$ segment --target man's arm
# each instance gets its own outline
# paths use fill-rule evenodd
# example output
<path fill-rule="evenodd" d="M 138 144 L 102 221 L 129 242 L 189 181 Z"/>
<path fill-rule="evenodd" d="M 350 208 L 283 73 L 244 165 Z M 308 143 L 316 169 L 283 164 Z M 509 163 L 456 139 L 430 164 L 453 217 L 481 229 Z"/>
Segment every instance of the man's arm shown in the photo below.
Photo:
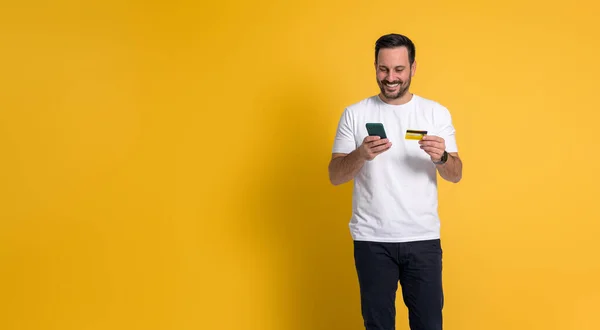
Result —
<path fill-rule="evenodd" d="M 458 183 L 462 177 L 462 162 L 457 153 L 456 152 L 448 153 L 448 160 L 443 164 L 437 164 L 436 167 L 442 178 L 453 183 Z M 440 161 L 446 148 L 445 140 L 443 138 L 436 136 L 430 136 L 426 135 L 419 143 L 422 149 L 430 156 L 432 161 L 436 162 Z"/>
<path fill-rule="evenodd" d="M 339 185 L 347 182 L 353 179 L 358 173 L 365 163 L 366 159 L 360 156 L 359 148 L 348 154 L 333 153 L 329 166 L 329 176 L 330 182 L 334 185 Z"/>
<path fill-rule="evenodd" d="M 339 185 L 347 182 L 353 179 L 358 173 L 367 161 L 373 160 L 378 155 L 388 150 L 392 145 L 388 139 L 381 139 L 377 136 L 367 136 L 359 147 L 348 154 L 340 153 L 333 153 L 332 158 L 329 164 L 329 176 L 330 182 L 334 185 Z"/>
<path fill-rule="evenodd" d="M 462 177 L 462 162 L 460 158 L 457 153 L 448 153 L 448 158 L 446 162 L 447 163 L 435 165 L 441 177 L 446 180 L 454 183 L 458 183 Z"/>

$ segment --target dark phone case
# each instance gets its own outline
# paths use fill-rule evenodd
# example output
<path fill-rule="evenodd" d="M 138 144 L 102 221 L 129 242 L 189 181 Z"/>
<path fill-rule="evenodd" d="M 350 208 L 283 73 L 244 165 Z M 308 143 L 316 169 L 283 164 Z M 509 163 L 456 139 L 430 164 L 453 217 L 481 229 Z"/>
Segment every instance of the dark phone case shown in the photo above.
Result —
<path fill-rule="evenodd" d="M 378 136 L 382 139 L 388 138 L 387 137 L 384 127 L 382 123 L 367 123 L 366 126 L 369 136 Z"/>

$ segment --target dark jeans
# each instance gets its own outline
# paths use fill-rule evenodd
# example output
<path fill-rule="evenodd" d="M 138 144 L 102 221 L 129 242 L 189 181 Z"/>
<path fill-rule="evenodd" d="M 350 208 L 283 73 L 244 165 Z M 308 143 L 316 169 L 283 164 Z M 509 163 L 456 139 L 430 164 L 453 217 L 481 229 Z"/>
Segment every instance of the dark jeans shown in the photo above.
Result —
<path fill-rule="evenodd" d="M 442 330 L 442 310 L 444 302 L 442 283 L 442 251 L 440 239 L 400 243 L 384 243 L 360 241 L 354 241 L 354 258 L 359 281 L 362 313 L 366 330 L 394 330 L 396 313 L 395 303 L 397 287 L 400 282 L 404 302 L 409 312 L 409 322 L 411 330 Z"/>

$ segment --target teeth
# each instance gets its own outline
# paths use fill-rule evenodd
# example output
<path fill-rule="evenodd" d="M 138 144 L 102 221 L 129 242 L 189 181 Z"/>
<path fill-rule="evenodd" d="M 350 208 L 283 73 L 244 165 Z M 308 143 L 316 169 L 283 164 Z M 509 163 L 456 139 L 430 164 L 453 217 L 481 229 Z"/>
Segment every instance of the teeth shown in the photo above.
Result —
<path fill-rule="evenodd" d="M 400 84 L 397 83 L 395 84 L 385 84 L 389 87 L 393 87 L 391 88 L 396 87 Z"/>

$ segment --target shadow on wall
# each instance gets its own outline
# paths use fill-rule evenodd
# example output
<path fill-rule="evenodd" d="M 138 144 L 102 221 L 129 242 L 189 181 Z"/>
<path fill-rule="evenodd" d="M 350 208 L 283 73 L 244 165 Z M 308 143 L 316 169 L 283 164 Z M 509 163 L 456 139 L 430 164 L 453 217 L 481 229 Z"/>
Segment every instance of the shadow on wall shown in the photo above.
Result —
<path fill-rule="evenodd" d="M 354 269 L 351 238 L 348 230 L 351 202 L 351 183 L 342 186 L 334 187 L 329 183 L 327 170 L 335 128 L 323 118 L 324 113 L 332 110 L 327 108 L 327 90 L 318 90 L 309 82 L 318 80 L 300 76 L 283 85 L 286 92 L 282 94 L 277 91 L 266 91 L 268 100 L 262 106 L 266 115 L 262 149 L 265 156 L 248 191 L 258 196 L 251 199 L 260 204 L 254 208 L 258 212 L 251 218 L 260 219 L 260 226 L 256 230 L 256 239 L 269 255 L 277 269 L 272 270 L 277 282 L 274 304 L 281 315 L 276 315 L 285 330 L 300 330 L 363 329 L 357 281 Z M 342 109 L 333 109 L 341 114 Z"/>

